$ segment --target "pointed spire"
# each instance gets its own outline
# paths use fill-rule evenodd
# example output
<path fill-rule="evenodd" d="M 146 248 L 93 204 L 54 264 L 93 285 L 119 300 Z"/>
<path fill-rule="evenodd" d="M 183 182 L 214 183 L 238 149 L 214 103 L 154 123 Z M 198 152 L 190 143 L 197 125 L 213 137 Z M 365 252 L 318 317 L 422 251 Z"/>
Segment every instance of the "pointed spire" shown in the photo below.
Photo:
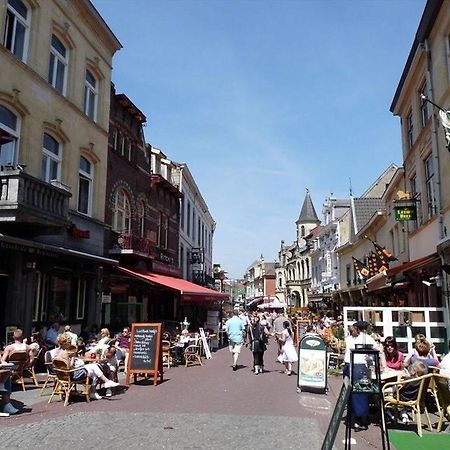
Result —
<path fill-rule="evenodd" d="M 321 223 L 317 215 L 308 189 L 306 189 L 306 193 L 302 208 L 298 219 L 296 223 Z"/>

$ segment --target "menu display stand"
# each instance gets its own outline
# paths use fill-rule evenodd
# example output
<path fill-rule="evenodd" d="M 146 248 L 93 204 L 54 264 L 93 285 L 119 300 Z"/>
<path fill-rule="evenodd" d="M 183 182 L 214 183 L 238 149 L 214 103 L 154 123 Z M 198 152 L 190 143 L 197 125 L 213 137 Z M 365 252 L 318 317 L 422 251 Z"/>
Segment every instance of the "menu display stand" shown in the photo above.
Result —
<path fill-rule="evenodd" d="M 204 351 L 206 359 L 211 359 L 212 357 L 208 342 L 203 328 L 199 328 L 200 337 L 202 341 Z"/>
<path fill-rule="evenodd" d="M 325 342 L 319 336 L 307 335 L 302 338 L 300 342 L 298 354 L 297 389 L 300 392 L 305 390 L 326 392 L 327 388 L 327 350 Z"/>
<path fill-rule="evenodd" d="M 347 406 L 345 445 L 345 450 L 351 450 L 352 417 L 351 396 L 355 394 L 362 395 L 372 395 L 376 396 L 378 417 L 380 427 L 382 446 L 383 450 L 390 449 L 390 445 L 385 422 L 385 416 L 383 396 L 381 388 L 381 375 L 380 368 L 379 351 L 371 346 L 357 345 L 357 348 L 350 350 L 350 368 L 351 394 Z M 361 359 L 364 359 L 364 364 L 360 364 Z M 355 355 L 357 362 L 355 364 Z"/>
<path fill-rule="evenodd" d="M 159 376 L 161 383 L 163 380 L 163 376 L 162 353 L 161 349 L 162 345 L 162 323 L 133 323 L 131 329 L 130 352 L 129 357 L 128 368 L 126 376 L 126 384 L 129 385 L 131 375 L 134 375 L 134 380 L 136 383 L 138 375 L 150 376 L 153 375 L 153 385 L 157 385 Z"/>

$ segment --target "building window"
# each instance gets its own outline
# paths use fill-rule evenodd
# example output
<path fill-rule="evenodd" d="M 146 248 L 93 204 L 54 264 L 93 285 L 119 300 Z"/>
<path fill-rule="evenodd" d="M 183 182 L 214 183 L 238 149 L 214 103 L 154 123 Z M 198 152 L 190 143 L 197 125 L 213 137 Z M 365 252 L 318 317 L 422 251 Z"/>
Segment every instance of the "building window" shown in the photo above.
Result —
<path fill-rule="evenodd" d="M 407 122 L 406 120 L 407 128 L 407 137 L 408 149 L 411 149 L 414 143 L 413 126 L 413 116 L 412 112 L 410 112 L 407 117 Z"/>
<path fill-rule="evenodd" d="M 129 233 L 131 229 L 131 209 L 129 197 L 124 189 L 118 189 L 116 193 L 115 200 L 115 212 L 114 217 L 113 228 L 116 232 L 123 233 Z"/>
<path fill-rule="evenodd" d="M 65 95 L 66 89 L 68 59 L 68 52 L 66 48 L 58 38 L 54 35 L 52 35 L 49 66 L 48 81 L 57 91 L 63 95 Z"/>
<path fill-rule="evenodd" d="M 67 321 L 69 318 L 72 294 L 72 279 L 70 274 L 56 274 L 50 276 L 46 285 L 46 294 L 47 306 L 46 310 L 47 314 L 46 318 L 48 322 L 52 322 Z"/>
<path fill-rule="evenodd" d="M 114 129 L 113 132 L 113 143 L 112 141 L 113 148 L 116 152 L 118 148 L 119 134 L 119 133 L 117 129 Z"/>
<path fill-rule="evenodd" d="M 52 180 L 60 180 L 61 158 L 61 147 L 59 143 L 53 137 L 46 133 L 44 133 L 43 142 L 41 172 L 41 178 L 49 184 Z"/>
<path fill-rule="evenodd" d="M 187 201 L 187 216 L 186 220 L 187 226 L 187 234 L 189 238 L 190 236 L 191 224 L 190 219 L 191 221 L 191 208 L 190 203 L 191 202 Z"/>
<path fill-rule="evenodd" d="M 97 111 L 98 88 L 97 81 L 91 72 L 86 68 L 85 80 L 84 97 L 84 111 L 86 115 L 94 121 L 96 121 Z"/>
<path fill-rule="evenodd" d="M 140 237 L 144 237 L 145 235 L 145 204 L 143 200 L 141 200 L 138 205 L 138 211 L 139 229 L 139 233 Z"/>
<path fill-rule="evenodd" d="M 425 178 L 427 201 L 427 208 L 428 218 L 430 218 L 436 214 L 436 205 L 434 185 L 434 170 L 432 156 L 431 154 L 424 162 L 425 170 Z"/>
<path fill-rule="evenodd" d="M 428 105 L 428 101 L 424 99 L 420 98 L 420 104 L 421 122 L 422 128 L 424 128 L 428 122 L 430 115 Z M 426 81 L 423 85 L 421 91 L 420 89 L 420 94 L 425 96 L 428 97 L 428 89 Z"/>
<path fill-rule="evenodd" d="M 85 313 L 86 298 L 87 290 L 87 282 L 88 281 L 79 279 L 78 282 L 77 303 L 76 319 L 79 320 L 84 319 Z"/>
<path fill-rule="evenodd" d="M 411 223 L 410 227 L 411 231 L 416 230 L 417 226 L 421 224 L 421 216 L 422 218 L 421 209 L 421 199 L 420 192 L 417 191 L 417 179 L 415 174 L 414 176 L 410 178 L 410 187 L 412 198 L 416 200 L 416 205 L 417 219 L 416 221 L 409 222 Z"/>
<path fill-rule="evenodd" d="M 21 0 L 8 0 L 5 25 L 3 42 L 5 47 L 18 58 L 24 62 L 26 61 L 27 50 L 29 34 L 30 16 L 29 10 Z"/>
<path fill-rule="evenodd" d="M 201 242 L 201 222 L 200 218 L 198 218 L 197 231 L 197 244 L 200 248 Z"/>
<path fill-rule="evenodd" d="M 180 201 L 180 226 L 182 231 L 184 231 L 184 227 L 185 217 L 184 219 L 185 211 L 185 201 L 183 196 Z"/>
<path fill-rule="evenodd" d="M 448 70 L 448 78 L 450 82 L 450 33 L 447 37 L 446 44 L 446 55 Z"/>
<path fill-rule="evenodd" d="M 351 268 L 350 264 L 347 264 L 346 267 L 346 279 L 347 285 L 350 285 L 351 283 Z"/>
<path fill-rule="evenodd" d="M 157 246 L 163 249 L 167 249 L 168 239 L 168 218 L 166 214 L 160 213 L 160 217 L 158 226 L 157 235 Z"/>
<path fill-rule="evenodd" d="M 92 211 L 92 197 L 93 175 L 93 166 L 90 161 L 85 158 L 86 157 L 80 156 L 79 177 L 78 202 L 78 210 L 79 212 L 87 215 L 91 215 Z"/>
<path fill-rule="evenodd" d="M 0 165 L 2 169 L 6 166 L 14 166 L 17 162 L 18 143 L 20 130 L 19 129 L 20 121 L 16 115 L 4 106 L 0 105 Z"/>
<path fill-rule="evenodd" d="M 184 278 L 184 246 L 182 245 L 180 245 L 180 246 L 179 265 L 182 277 Z"/>
<path fill-rule="evenodd" d="M 127 142 L 127 146 L 125 150 L 125 156 L 130 162 L 132 159 L 132 144 L 131 140 L 128 140 Z"/>

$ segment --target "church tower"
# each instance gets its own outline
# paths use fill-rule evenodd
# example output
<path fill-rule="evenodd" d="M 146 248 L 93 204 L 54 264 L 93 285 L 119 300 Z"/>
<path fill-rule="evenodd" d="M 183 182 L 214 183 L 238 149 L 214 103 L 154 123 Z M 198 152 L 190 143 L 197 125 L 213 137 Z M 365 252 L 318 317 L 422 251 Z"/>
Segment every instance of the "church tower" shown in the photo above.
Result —
<path fill-rule="evenodd" d="M 308 189 L 306 189 L 306 193 L 302 208 L 298 220 L 296 221 L 297 229 L 297 241 L 300 247 L 305 243 L 304 238 L 306 236 L 316 227 L 320 224 L 320 220 L 319 220 L 317 215 Z"/>

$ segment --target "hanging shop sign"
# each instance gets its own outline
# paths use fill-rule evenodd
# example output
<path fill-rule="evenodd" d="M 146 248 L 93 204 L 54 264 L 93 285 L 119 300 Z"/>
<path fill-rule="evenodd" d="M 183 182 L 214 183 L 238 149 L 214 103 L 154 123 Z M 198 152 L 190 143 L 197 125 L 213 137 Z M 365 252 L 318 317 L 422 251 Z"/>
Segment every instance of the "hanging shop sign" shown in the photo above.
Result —
<path fill-rule="evenodd" d="M 394 207 L 395 216 L 395 220 L 398 221 L 405 221 L 416 220 L 417 218 L 417 214 L 416 205 L 406 205 L 404 206 L 398 206 Z"/>

